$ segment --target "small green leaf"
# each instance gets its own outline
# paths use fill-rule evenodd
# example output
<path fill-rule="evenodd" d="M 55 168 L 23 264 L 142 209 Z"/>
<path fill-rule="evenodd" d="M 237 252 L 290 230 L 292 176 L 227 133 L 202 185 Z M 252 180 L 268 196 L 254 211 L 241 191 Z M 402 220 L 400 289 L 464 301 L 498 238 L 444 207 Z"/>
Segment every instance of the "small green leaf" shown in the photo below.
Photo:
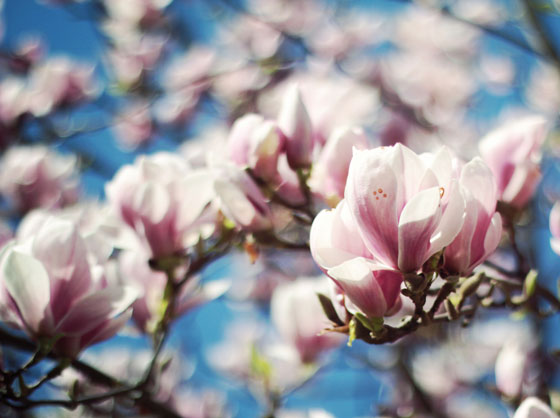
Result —
<path fill-rule="evenodd" d="M 339 317 L 330 298 L 320 293 L 317 293 L 318 298 L 324 312 L 328 319 L 332 322 L 340 326 L 344 325 L 343 321 Z"/>
<path fill-rule="evenodd" d="M 347 342 L 348 347 L 351 347 L 355 339 L 356 339 L 357 327 L 356 317 L 353 317 L 350 322 L 349 325 L 349 335 L 348 344 Z"/>
<path fill-rule="evenodd" d="M 535 293 L 537 283 L 538 273 L 537 271 L 533 270 L 531 270 L 527 275 L 524 282 L 523 292 L 526 297 L 529 298 Z"/>

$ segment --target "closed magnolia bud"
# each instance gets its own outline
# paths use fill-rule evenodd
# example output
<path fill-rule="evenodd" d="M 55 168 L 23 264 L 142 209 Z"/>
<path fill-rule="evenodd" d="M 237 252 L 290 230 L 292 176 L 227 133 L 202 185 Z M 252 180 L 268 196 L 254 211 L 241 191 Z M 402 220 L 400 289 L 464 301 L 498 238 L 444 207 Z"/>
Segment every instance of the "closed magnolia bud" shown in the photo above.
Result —
<path fill-rule="evenodd" d="M 278 125 L 284 137 L 285 143 L 285 148 L 289 164 L 292 169 L 306 168 L 311 165 L 313 148 L 312 131 L 312 126 L 310 118 L 306 108 L 302 100 L 298 87 L 293 85 L 285 94 L 278 118 Z"/>

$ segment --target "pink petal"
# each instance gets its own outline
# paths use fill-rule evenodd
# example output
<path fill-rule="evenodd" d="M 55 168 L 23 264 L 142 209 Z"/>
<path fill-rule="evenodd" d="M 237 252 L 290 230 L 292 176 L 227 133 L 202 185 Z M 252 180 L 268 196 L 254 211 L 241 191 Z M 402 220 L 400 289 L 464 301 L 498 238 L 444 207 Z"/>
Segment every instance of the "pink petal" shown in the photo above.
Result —
<path fill-rule="evenodd" d="M 12 247 L 8 247 L 3 250 L 7 252 L 5 258 L 2 263 L 2 275 L 5 287 L 17 306 L 23 320 L 28 328 L 34 333 L 40 333 L 44 327 L 51 328 L 47 325 L 52 321 L 49 308 L 50 298 L 50 282 L 48 274 L 40 261 L 30 255 L 23 253 Z"/>
<path fill-rule="evenodd" d="M 362 312 L 369 317 L 383 317 L 387 309 L 387 304 L 381 287 L 377 281 L 372 271 L 372 265 L 362 258 L 354 258 L 328 270 L 328 273 L 343 290 L 349 300 Z"/>
<path fill-rule="evenodd" d="M 403 209 L 399 222 L 398 230 L 399 248 L 399 256 L 398 265 L 400 270 L 405 272 L 418 270 L 431 254 L 428 251 L 430 247 L 430 240 L 441 218 L 440 194 L 440 190 L 434 187 L 423 191 L 414 196 Z"/>

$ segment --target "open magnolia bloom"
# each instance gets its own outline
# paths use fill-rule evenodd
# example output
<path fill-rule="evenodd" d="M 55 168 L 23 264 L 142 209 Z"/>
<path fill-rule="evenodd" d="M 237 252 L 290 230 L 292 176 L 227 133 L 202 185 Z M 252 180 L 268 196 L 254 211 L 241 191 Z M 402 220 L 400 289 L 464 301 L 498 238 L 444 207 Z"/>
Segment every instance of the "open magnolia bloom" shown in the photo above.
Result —
<path fill-rule="evenodd" d="M 202 226 L 199 221 L 204 210 L 214 197 L 212 185 L 213 178 L 206 169 L 192 170 L 184 159 L 176 155 L 162 152 L 149 156 L 140 156 L 134 164 L 125 166 L 118 171 L 113 180 L 106 185 L 106 195 L 111 206 L 116 209 L 123 221 L 134 229 L 143 242 L 148 244 L 154 257 L 172 256 L 183 251 L 187 246 L 192 234 L 196 234 Z"/>
<path fill-rule="evenodd" d="M 442 148 L 435 154 L 421 157 L 408 148 L 400 144 L 390 147 L 380 147 L 369 150 L 355 150 L 350 166 L 345 193 L 345 200 L 356 229 L 366 248 L 378 262 L 405 273 L 418 271 L 429 258 L 451 243 L 462 227 L 464 219 L 465 202 L 459 187 L 454 168 L 455 162 L 447 148 Z"/>
<path fill-rule="evenodd" d="M 52 217 L 40 225 L 36 233 L 20 241 L 14 241 L 6 245 L 0 255 L 0 315 L 4 321 L 28 332 L 33 339 L 54 344 L 54 349 L 57 354 L 75 358 L 80 351 L 92 344 L 112 337 L 126 322 L 130 317 L 131 312 L 129 308 L 136 298 L 136 290 L 127 286 L 110 286 L 105 278 L 103 268 L 99 265 L 94 265 L 88 255 L 86 244 L 74 223 L 70 221 Z"/>

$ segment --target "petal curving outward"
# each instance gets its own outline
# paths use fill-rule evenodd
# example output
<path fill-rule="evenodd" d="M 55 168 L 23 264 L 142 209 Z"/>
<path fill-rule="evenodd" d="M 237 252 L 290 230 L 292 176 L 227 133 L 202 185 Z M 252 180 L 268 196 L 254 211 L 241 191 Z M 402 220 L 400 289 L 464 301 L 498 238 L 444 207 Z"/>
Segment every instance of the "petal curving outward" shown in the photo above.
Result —
<path fill-rule="evenodd" d="M 32 256 L 19 251 L 13 247 L 7 249 L 8 253 L 2 263 L 1 272 L 4 282 L 5 287 L 15 303 L 25 324 L 33 334 L 40 334 L 43 327 L 49 327 L 52 318 L 49 310 L 50 296 L 50 282 L 48 274 L 41 262 Z"/>
<path fill-rule="evenodd" d="M 329 277 L 330 275 L 342 289 L 348 298 L 357 309 L 369 317 L 382 317 L 387 309 L 387 305 L 381 288 L 375 278 L 369 264 L 363 258 L 354 258 L 328 270 Z"/>
<path fill-rule="evenodd" d="M 84 334 L 97 327 L 105 321 L 110 319 L 118 315 L 128 308 L 136 299 L 138 295 L 137 289 L 127 286 L 121 287 L 109 287 L 89 294 L 74 304 L 57 326 L 57 332 L 69 335 L 79 335 Z"/>

